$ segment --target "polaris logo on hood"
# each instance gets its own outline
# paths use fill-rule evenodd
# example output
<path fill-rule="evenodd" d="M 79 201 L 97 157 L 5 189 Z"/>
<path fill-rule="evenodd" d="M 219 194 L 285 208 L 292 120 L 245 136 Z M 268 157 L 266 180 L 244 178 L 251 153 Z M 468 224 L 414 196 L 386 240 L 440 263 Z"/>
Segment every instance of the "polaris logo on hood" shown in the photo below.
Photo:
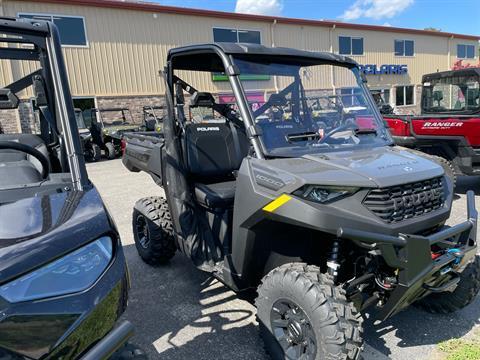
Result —
<path fill-rule="evenodd" d="M 418 164 L 418 161 L 414 160 L 416 161 L 409 161 L 397 163 L 394 163 L 381 166 L 378 167 L 379 170 L 384 170 L 397 167 L 403 167 L 403 170 L 407 172 L 410 172 L 414 170 L 410 165 Z"/>
<path fill-rule="evenodd" d="M 220 131 L 220 128 L 218 127 L 199 127 L 198 126 L 197 131 L 202 132 L 216 131 Z"/>

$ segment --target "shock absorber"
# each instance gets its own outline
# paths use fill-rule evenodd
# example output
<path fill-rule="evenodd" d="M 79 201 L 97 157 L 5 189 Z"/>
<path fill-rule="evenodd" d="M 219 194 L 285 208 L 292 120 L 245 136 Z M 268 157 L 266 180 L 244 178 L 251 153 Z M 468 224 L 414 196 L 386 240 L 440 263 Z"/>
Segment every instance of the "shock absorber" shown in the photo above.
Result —
<path fill-rule="evenodd" d="M 338 238 L 333 241 L 333 243 L 332 248 L 329 260 L 327 262 L 328 274 L 332 276 L 334 281 L 336 281 L 336 280 L 340 266 L 339 259 L 338 261 L 340 250 L 340 242 Z"/>

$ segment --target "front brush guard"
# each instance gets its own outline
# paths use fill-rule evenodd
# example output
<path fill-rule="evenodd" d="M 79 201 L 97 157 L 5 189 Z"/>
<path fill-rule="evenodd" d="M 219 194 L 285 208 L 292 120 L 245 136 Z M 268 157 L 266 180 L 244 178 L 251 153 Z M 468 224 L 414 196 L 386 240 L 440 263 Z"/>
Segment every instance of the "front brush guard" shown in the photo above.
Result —
<path fill-rule="evenodd" d="M 384 320 L 420 298 L 431 292 L 442 292 L 448 290 L 458 283 L 460 279 L 458 275 L 476 254 L 476 233 L 478 213 L 475 207 L 475 196 L 473 191 L 467 191 L 467 220 L 451 227 L 446 226 L 437 232 L 426 236 L 410 234 L 401 234 L 394 236 L 345 228 L 338 228 L 337 237 L 351 240 L 359 246 L 367 249 L 380 251 L 387 265 L 398 271 L 398 284 L 391 293 L 378 315 L 379 320 Z M 431 246 L 435 244 L 445 250 L 444 254 L 432 260 Z"/>

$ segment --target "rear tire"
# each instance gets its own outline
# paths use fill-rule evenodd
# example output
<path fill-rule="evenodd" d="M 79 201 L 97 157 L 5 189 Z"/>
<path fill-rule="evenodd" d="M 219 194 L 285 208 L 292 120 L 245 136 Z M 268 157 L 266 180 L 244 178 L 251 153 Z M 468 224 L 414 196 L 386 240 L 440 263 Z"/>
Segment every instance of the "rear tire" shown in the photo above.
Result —
<path fill-rule="evenodd" d="M 454 312 L 463 308 L 470 304 L 476 297 L 480 289 L 480 257 L 478 254 L 472 262 L 471 261 L 460 275 L 460 280 L 457 286 L 453 292 L 433 293 L 417 302 L 416 305 L 426 311 L 432 313 L 439 313 L 446 314 Z"/>
<path fill-rule="evenodd" d="M 263 278 L 262 283 L 258 289 L 259 296 L 256 300 L 257 312 L 261 337 L 263 338 L 266 350 L 273 359 L 303 359 L 307 360 L 334 359 L 357 359 L 362 347 L 363 319 L 353 304 L 346 299 L 345 292 L 341 287 L 334 285 L 331 277 L 321 273 L 319 268 L 302 263 L 292 263 L 283 265 L 273 270 Z"/>
<path fill-rule="evenodd" d="M 114 144 L 110 142 L 109 142 L 105 144 L 105 149 L 107 158 L 110 160 L 115 159 L 116 157 L 116 152 Z"/>
<path fill-rule="evenodd" d="M 174 256 L 177 248 L 175 242 L 172 222 L 168 206 L 166 199 L 159 197 L 149 197 L 138 200 L 134 206 L 132 222 L 135 244 L 138 252 L 143 261 L 152 266 L 166 263 Z"/>

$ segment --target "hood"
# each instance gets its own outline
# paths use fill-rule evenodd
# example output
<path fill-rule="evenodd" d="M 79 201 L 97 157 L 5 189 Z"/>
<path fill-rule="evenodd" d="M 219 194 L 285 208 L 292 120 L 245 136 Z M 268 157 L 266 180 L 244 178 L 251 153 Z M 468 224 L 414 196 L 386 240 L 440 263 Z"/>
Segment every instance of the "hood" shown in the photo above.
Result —
<path fill-rule="evenodd" d="M 89 242 L 103 235 L 112 231 L 112 223 L 97 191 L 93 186 L 83 191 L 56 192 L 5 203 L 0 203 L 0 284 L 33 269 L 48 263 L 57 258 L 76 249 Z"/>
<path fill-rule="evenodd" d="M 304 183 L 311 184 L 365 187 L 386 187 L 420 181 L 443 175 L 443 168 L 435 163 L 400 147 L 381 147 L 367 150 L 308 155 L 298 158 L 272 160 L 269 164 L 281 171 L 290 173 L 294 177 L 301 178 Z"/>

